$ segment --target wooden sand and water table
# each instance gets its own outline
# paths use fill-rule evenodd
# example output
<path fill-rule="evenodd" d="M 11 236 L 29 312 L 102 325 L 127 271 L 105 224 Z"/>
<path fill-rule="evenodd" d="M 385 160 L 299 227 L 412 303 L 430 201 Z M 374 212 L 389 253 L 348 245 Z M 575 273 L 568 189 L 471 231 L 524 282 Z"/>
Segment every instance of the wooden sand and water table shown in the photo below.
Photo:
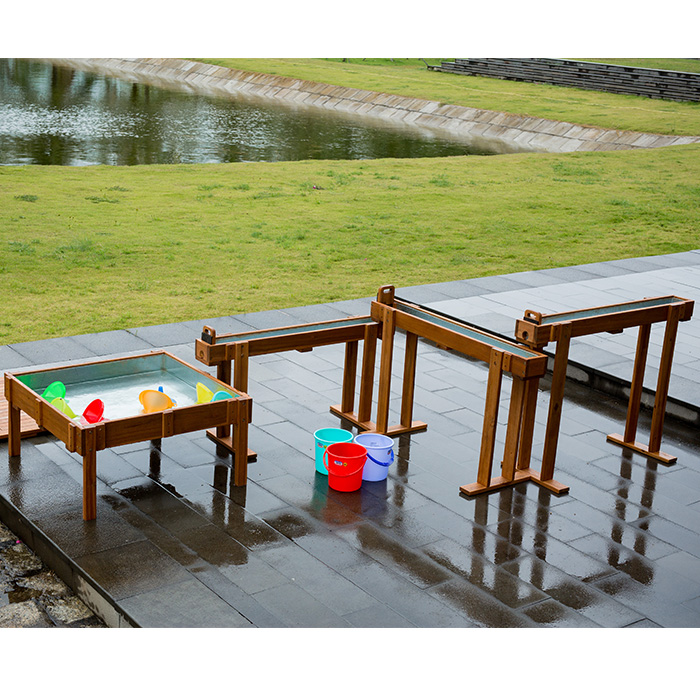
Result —
<path fill-rule="evenodd" d="M 144 355 L 24 372 L 17 375 L 5 372 L 5 394 L 8 405 L 8 449 L 10 458 L 21 455 L 21 412 L 25 414 L 65 444 L 69 452 L 76 452 L 83 457 L 83 520 L 95 520 L 97 511 L 97 452 L 103 449 L 181 434 L 213 427 L 232 426 L 234 435 L 229 448 L 234 455 L 247 455 L 248 426 L 253 411 L 250 397 L 164 351 L 155 351 Z M 105 405 L 105 416 L 93 423 L 78 416 L 70 417 L 98 397 Z M 67 410 L 41 395 L 54 383 L 64 385 L 66 398 L 74 408 Z M 233 459 L 238 481 L 246 479 L 247 459 Z M 219 391 L 221 399 L 198 403 L 198 385 L 207 388 L 213 398 Z M 159 405 L 149 408 L 146 404 L 148 391 L 163 397 Z"/>

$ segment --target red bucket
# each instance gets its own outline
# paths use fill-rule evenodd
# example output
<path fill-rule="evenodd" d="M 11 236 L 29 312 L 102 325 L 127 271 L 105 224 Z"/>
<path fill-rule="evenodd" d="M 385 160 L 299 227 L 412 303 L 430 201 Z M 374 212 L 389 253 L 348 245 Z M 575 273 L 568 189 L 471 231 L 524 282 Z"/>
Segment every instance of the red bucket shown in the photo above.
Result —
<path fill-rule="evenodd" d="M 355 443 L 336 443 L 328 446 L 324 454 L 324 465 L 328 471 L 328 484 L 333 490 L 348 492 L 359 490 L 362 483 L 362 475 L 367 456 L 367 451 L 365 447 Z"/>

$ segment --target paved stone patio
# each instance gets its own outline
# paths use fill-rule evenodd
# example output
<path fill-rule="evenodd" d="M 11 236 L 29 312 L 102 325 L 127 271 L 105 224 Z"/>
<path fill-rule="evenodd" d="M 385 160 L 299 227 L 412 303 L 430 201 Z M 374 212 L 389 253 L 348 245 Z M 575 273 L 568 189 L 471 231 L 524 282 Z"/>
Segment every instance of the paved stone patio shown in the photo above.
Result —
<path fill-rule="evenodd" d="M 0 518 L 114 626 L 262 628 L 679 627 L 700 627 L 700 436 L 697 426 L 668 416 L 661 448 L 679 458 L 670 468 L 606 442 L 605 436 L 624 427 L 626 401 L 568 381 L 555 477 L 572 489 L 560 497 L 528 484 L 472 499 L 459 496 L 459 485 L 475 481 L 488 367 L 420 342 L 414 418 L 428 422 L 428 431 L 396 439 L 397 457 L 386 482 L 365 483 L 357 493 L 336 493 L 314 469 L 312 432 L 321 427 L 342 425 L 327 409 L 339 400 L 344 352 L 341 345 L 251 359 L 249 394 L 255 399 L 249 446 L 259 453 L 245 488 L 230 485 L 230 460 L 203 434 L 191 434 L 99 452 L 98 463 L 98 519 L 86 524 L 81 517 L 81 462 L 48 434 L 24 440 L 21 458 L 7 459 L 7 442 L 0 443 Z M 687 253 L 398 289 L 396 293 L 512 338 L 515 321 L 527 309 L 554 312 L 671 293 L 697 300 L 700 287 L 700 250 Z M 221 333 L 368 313 L 370 299 L 364 299 L 4 346 L 0 346 L 0 368 L 9 371 L 164 348 L 194 365 L 194 341 L 205 323 Z M 680 325 L 669 399 L 681 411 L 700 407 L 700 314 Z M 595 373 L 630 379 L 636 331 L 580 339 L 572 343 L 571 359 Z M 544 381 L 539 398 L 533 466 L 540 460 L 548 396 Z M 654 330 L 645 385 L 654 390 L 661 331 Z M 497 454 L 502 453 L 509 385 L 505 380 Z M 398 390 L 402 370 L 399 351 L 393 369 Z M 649 429 L 649 414 L 642 414 L 640 437 Z M 392 412 L 398 412 L 398 394 L 393 394 Z"/>

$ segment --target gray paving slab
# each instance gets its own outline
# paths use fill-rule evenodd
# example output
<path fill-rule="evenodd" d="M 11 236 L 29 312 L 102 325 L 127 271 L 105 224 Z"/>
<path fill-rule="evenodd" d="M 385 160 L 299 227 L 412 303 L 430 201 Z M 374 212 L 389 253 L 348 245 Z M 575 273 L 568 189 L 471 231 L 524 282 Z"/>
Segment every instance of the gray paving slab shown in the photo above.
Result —
<path fill-rule="evenodd" d="M 38 365 L 54 364 L 60 362 L 71 362 L 87 358 L 94 354 L 91 350 L 73 337 L 64 337 L 13 344 L 7 346 L 26 360 L 25 364 Z"/>
<path fill-rule="evenodd" d="M 0 348 L 0 370 L 4 371 L 8 371 L 28 364 L 28 359 L 10 346 L 6 345 L 2 345 Z"/>
<path fill-rule="evenodd" d="M 165 346 L 174 345 L 184 343 L 192 339 L 192 328 L 184 323 L 173 323 L 128 329 L 130 334 L 155 348 L 161 348 Z"/>
<path fill-rule="evenodd" d="M 92 355 L 97 356 L 109 354 L 125 353 L 142 350 L 147 351 L 153 349 L 152 344 L 125 330 L 117 330 L 99 333 L 74 336 L 74 340 L 79 343 L 90 351 Z"/>

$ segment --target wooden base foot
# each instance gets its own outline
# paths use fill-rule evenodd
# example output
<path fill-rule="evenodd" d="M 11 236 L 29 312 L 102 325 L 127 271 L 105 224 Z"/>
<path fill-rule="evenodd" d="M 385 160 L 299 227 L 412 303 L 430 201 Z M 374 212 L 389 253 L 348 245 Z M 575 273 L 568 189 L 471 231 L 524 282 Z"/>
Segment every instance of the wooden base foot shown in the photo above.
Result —
<path fill-rule="evenodd" d="M 512 480 L 507 480 L 502 477 L 494 477 L 487 486 L 477 482 L 460 487 L 460 492 L 465 495 L 469 496 L 473 496 L 494 491 L 503 488 L 516 485 L 520 483 L 531 481 L 559 495 L 568 493 L 569 487 L 562 484 L 554 479 L 542 480 L 539 472 L 529 469 L 517 470 Z"/>
<path fill-rule="evenodd" d="M 339 417 L 348 421 L 357 427 L 360 431 L 369 432 L 377 432 L 377 426 L 375 422 L 371 421 L 360 421 L 356 413 L 342 412 L 340 405 L 330 406 L 330 412 Z M 393 436 L 422 431 L 427 430 L 427 423 L 420 421 L 412 421 L 411 426 L 397 425 L 390 426 L 384 434 L 388 436 Z"/>
<path fill-rule="evenodd" d="M 606 437 L 608 441 L 616 444 L 657 460 L 665 464 L 673 464 L 677 461 L 677 457 L 671 455 L 663 452 L 651 452 L 648 447 L 648 445 L 645 445 L 636 441 L 632 442 L 626 442 L 621 434 L 611 434 Z"/>
<path fill-rule="evenodd" d="M 207 437 L 233 454 L 235 451 L 232 444 L 232 436 L 220 437 L 216 436 L 216 430 L 206 430 Z M 250 449 L 247 450 L 247 462 L 255 462 L 257 459 L 257 453 Z"/>

